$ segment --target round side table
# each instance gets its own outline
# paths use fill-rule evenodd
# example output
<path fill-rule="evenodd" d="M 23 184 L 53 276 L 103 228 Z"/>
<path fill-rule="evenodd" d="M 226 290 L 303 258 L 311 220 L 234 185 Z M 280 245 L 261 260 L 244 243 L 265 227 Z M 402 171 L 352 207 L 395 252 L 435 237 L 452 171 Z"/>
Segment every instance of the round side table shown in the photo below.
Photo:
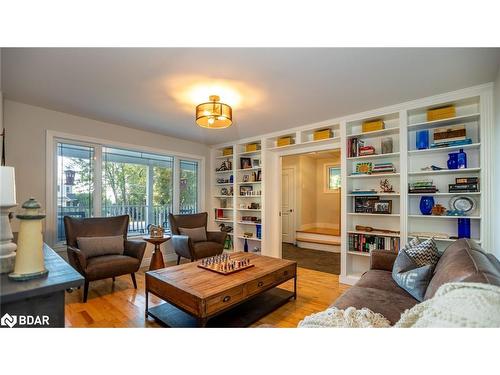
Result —
<path fill-rule="evenodd" d="M 154 270 L 158 269 L 165 268 L 163 257 L 160 247 L 161 244 L 169 240 L 170 240 L 170 236 L 166 235 L 162 237 L 152 237 L 148 235 L 143 237 L 143 240 L 154 245 L 154 250 L 152 256 L 150 265 L 149 270 Z"/>

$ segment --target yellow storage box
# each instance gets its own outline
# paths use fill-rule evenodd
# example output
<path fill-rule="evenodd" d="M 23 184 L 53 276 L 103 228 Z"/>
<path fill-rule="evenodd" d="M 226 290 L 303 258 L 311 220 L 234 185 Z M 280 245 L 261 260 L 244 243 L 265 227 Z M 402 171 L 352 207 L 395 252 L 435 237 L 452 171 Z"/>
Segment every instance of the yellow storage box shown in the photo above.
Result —
<path fill-rule="evenodd" d="M 252 144 L 247 144 L 245 147 L 245 152 L 252 152 L 260 150 L 260 144 L 256 143 L 250 143 Z"/>
<path fill-rule="evenodd" d="M 432 121 L 445 119 L 455 117 L 456 115 L 455 107 L 452 105 L 448 106 L 427 110 L 427 121 Z"/>
<path fill-rule="evenodd" d="M 277 142 L 277 146 L 280 147 L 281 147 L 293 144 L 294 142 L 292 137 L 290 136 L 286 136 L 284 137 L 278 138 Z"/>
<path fill-rule="evenodd" d="M 330 129 L 324 129 L 320 130 L 314 131 L 313 136 L 313 140 L 315 141 L 327 139 L 332 138 L 332 130 Z"/>
<path fill-rule="evenodd" d="M 384 121 L 380 120 L 376 120 L 372 121 L 367 121 L 362 124 L 362 132 L 370 132 L 384 129 L 385 123 L 384 125 Z"/>
<path fill-rule="evenodd" d="M 233 148 L 231 147 L 227 147 L 229 148 L 224 148 L 223 151 L 223 156 L 231 156 L 233 153 Z"/>

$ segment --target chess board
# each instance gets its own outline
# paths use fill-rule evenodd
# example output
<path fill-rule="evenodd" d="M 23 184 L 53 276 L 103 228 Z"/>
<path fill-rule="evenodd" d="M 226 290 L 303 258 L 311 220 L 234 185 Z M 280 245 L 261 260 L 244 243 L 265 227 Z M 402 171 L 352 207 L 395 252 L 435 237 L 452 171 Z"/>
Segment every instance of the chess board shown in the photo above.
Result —
<path fill-rule="evenodd" d="M 198 263 L 198 267 L 204 269 L 224 275 L 227 275 L 235 273 L 249 268 L 254 267 L 254 264 L 251 264 L 234 269 L 225 271 L 217 268 L 212 265 L 213 266 L 206 266 L 199 264 Z"/>
<path fill-rule="evenodd" d="M 231 274 L 242 270 L 250 268 L 254 266 L 251 262 L 249 258 L 241 258 L 237 259 L 231 258 L 230 254 L 222 254 L 216 256 L 202 259 L 198 264 L 198 268 L 206 269 L 220 274 L 225 275 Z"/>

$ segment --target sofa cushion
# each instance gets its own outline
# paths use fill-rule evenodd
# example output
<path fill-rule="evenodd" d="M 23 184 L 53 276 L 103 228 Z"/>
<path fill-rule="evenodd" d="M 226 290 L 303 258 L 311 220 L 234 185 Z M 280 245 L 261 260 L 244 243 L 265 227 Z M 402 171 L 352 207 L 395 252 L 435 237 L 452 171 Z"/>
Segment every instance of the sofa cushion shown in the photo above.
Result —
<path fill-rule="evenodd" d="M 396 259 L 392 272 L 392 276 L 398 285 L 412 295 L 412 296 L 419 301 L 423 300 L 426 290 L 433 274 L 434 265 L 430 264 L 419 266 L 416 263 L 407 253 L 406 249 L 402 249 L 399 253 Z"/>
<path fill-rule="evenodd" d="M 181 235 L 184 235 L 189 237 L 193 243 L 200 242 L 206 242 L 207 240 L 206 228 L 204 227 L 190 228 L 185 228 L 179 227 L 179 231 Z"/>
<path fill-rule="evenodd" d="M 356 284 L 356 286 L 370 288 L 378 289 L 393 293 L 398 294 L 404 297 L 411 297 L 411 295 L 403 289 L 396 283 L 392 277 L 392 273 L 388 271 L 378 270 L 369 270 L 364 274 Z"/>
<path fill-rule="evenodd" d="M 124 239 L 123 235 L 119 235 L 115 236 L 107 236 L 85 237 L 77 237 L 77 241 L 78 247 L 85 255 L 88 258 L 106 255 L 118 255 L 123 254 L 124 250 Z"/>
<path fill-rule="evenodd" d="M 91 258 L 87 260 L 87 266 L 85 270 L 86 276 L 90 280 L 96 280 L 121 275 L 136 272 L 139 268 L 140 262 L 137 258 L 121 255 L 107 255 L 103 256 Z"/>
<path fill-rule="evenodd" d="M 478 244 L 472 240 L 466 239 L 461 239 L 451 244 L 444 252 L 434 270 L 434 274 L 425 294 L 425 300 L 432 298 L 440 286 L 446 283 L 453 282 L 476 282 L 490 284 L 500 286 L 500 262 L 492 254 L 488 254 L 481 250 Z"/>
<path fill-rule="evenodd" d="M 222 253 L 223 249 L 223 245 L 219 243 L 215 242 L 211 242 L 210 241 L 206 242 L 201 242 L 195 243 L 193 244 L 194 250 L 196 254 L 197 259 L 205 258 L 208 257 L 216 255 Z"/>
<path fill-rule="evenodd" d="M 399 293 L 395 293 L 387 290 L 364 287 L 361 287 L 356 284 L 356 285 L 350 288 L 340 297 L 335 301 L 334 306 L 340 309 L 346 309 L 351 306 L 352 306 L 358 309 L 367 308 L 374 312 L 382 314 L 387 319 L 394 325 L 400 318 L 401 314 L 407 309 L 411 308 L 419 302 L 409 295 L 406 296 Z"/>

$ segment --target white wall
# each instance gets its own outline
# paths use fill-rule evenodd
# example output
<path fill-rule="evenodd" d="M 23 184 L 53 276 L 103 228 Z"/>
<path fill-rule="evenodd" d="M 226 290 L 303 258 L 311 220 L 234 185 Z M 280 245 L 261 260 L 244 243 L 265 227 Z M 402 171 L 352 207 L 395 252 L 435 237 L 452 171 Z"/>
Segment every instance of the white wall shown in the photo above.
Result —
<path fill-rule="evenodd" d="M 494 189 L 496 190 L 496 194 L 494 194 L 495 204 L 495 222 L 493 227 L 494 229 L 494 248 L 490 250 L 495 254 L 498 259 L 500 259 L 500 195 L 497 193 L 500 193 L 500 153 L 497 148 L 500 143 L 500 65 L 499 68 L 494 85 L 494 101 L 495 115 L 494 119 L 495 127 L 495 140 L 494 144 L 496 145 L 494 154 L 495 156 L 495 170 Z"/>
<path fill-rule="evenodd" d="M 44 208 L 46 204 L 46 131 L 48 130 L 101 139 L 105 142 L 107 140 L 154 148 L 160 150 L 191 154 L 205 157 L 205 169 L 209 164 L 209 149 L 206 145 L 134 129 L 50 110 L 9 100 L 4 100 L 4 124 L 7 133 L 6 142 L 6 164 L 15 167 L 16 176 L 17 200 L 19 204 L 31 197 L 35 197 Z M 209 186 L 209 173 L 205 170 L 205 186 Z M 14 219 L 13 230 L 17 230 L 18 223 Z"/>

